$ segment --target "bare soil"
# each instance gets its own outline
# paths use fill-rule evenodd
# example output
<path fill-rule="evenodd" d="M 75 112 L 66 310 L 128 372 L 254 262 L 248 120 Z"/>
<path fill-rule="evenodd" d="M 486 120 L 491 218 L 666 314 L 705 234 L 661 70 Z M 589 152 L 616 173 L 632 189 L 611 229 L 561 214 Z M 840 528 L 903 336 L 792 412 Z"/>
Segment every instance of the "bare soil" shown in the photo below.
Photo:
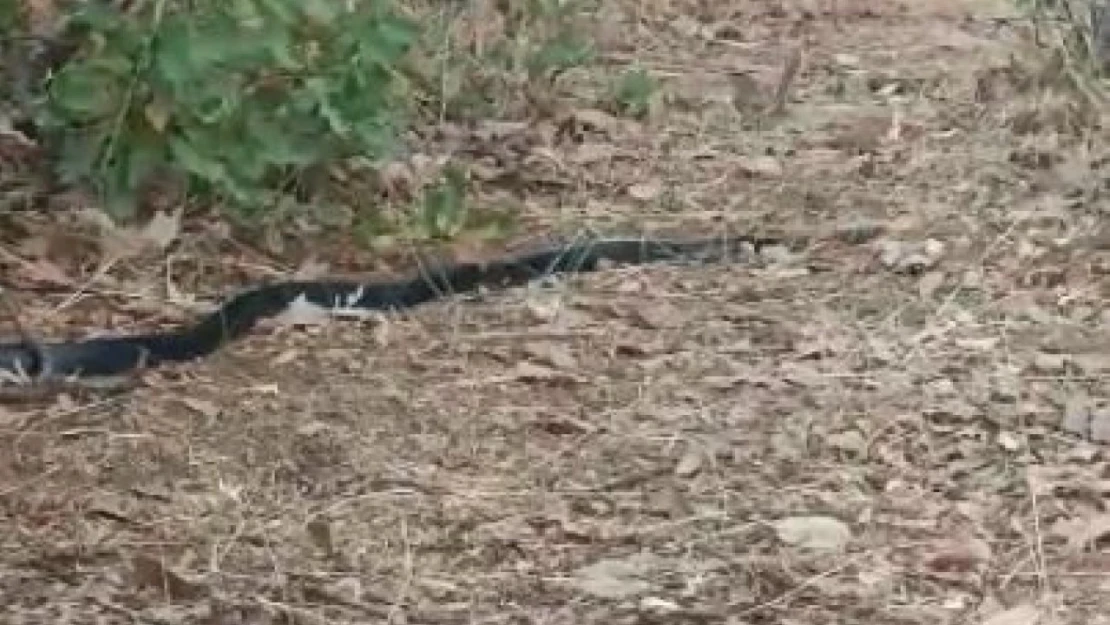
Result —
<path fill-rule="evenodd" d="M 1105 330 L 1108 255 L 1101 235 L 1100 166 L 1104 143 L 1075 99 L 1009 58 L 1022 44 L 999 6 L 971 2 L 853 3 L 614 3 L 598 37 L 615 68 L 634 59 L 664 80 L 666 97 L 643 123 L 602 115 L 586 104 L 576 114 L 587 136 L 546 147 L 547 176 L 564 182 L 529 194 L 529 214 L 546 227 L 574 221 L 605 228 L 827 233 L 862 223 L 883 227 L 882 237 L 862 245 L 828 237 L 802 250 L 780 251 L 748 266 L 625 268 L 467 300 L 456 299 L 373 322 L 263 331 L 203 362 L 156 372 L 137 391 L 92 401 L 68 398 L 46 408 L 0 408 L 0 601 L 4 623 L 730 623 L 990 623 L 1110 623 L 1108 476 L 1110 334 Z M 769 97 L 795 48 L 802 61 L 779 116 L 752 115 Z M 580 76 L 583 91 L 602 83 Z"/>

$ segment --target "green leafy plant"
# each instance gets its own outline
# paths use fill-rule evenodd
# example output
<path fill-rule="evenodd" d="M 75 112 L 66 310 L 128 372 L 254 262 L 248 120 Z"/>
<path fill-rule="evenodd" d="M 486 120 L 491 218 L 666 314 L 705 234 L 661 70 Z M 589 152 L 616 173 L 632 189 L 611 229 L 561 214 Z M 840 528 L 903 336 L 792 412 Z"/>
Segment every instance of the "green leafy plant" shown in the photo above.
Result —
<path fill-rule="evenodd" d="M 644 69 L 637 67 L 625 71 L 616 82 L 613 91 L 613 96 L 618 112 L 631 117 L 640 118 L 648 114 L 654 99 L 659 90 L 657 82 Z"/>
<path fill-rule="evenodd" d="M 20 1 L 15 0 L 0 0 L 0 33 L 6 33 L 10 36 L 4 39 L 11 39 L 10 35 L 15 34 L 16 30 L 22 28 L 21 9 Z"/>
<path fill-rule="evenodd" d="M 358 225 L 359 236 L 365 242 L 378 247 L 387 247 L 399 239 L 414 240 L 446 240 L 453 239 L 465 233 L 470 237 L 494 239 L 503 237 L 510 233 L 514 222 L 512 214 L 508 211 L 491 209 L 479 210 L 472 206 L 467 197 L 469 189 L 468 177 L 464 169 L 456 165 L 448 165 L 444 170 L 441 179 L 423 189 L 421 194 L 412 207 L 403 213 L 400 220 L 389 221 L 376 214 L 366 217 Z"/>
<path fill-rule="evenodd" d="M 348 4 L 319 0 L 197 0 L 179 6 L 156 0 L 131 15 L 101 3 L 84 3 L 69 19 L 69 32 L 80 44 L 79 53 L 60 68 L 48 84 L 39 110 L 38 125 L 57 141 L 58 167 L 63 181 L 91 183 L 102 195 L 106 207 L 115 217 L 126 218 L 134 211 L 138 191 L 147 177 L 161 170 L 184 171 L 191 191 L 216 197 L 240 216 L 248 216 L 274 202 L 285 184 L 301 170 L 353 155 L 380 156 L 392 146 L 405 109 L 400 98 L 404 85 L 395 70 L 416 40 L 417 28 L 386 0 L 353 0 Z"/>
<path fill-rule="evenodd" d="M 443 238 L 460 235 L 497 236 L 508 231 L 510 218 L 505 212 L 468 209 L 462 179 L 449 172 L 420 199 L 396 215 L 376 201 L 370 207 L 358 198 L 373 197 L 377 190 L 368 187 L 359 197 L 316 186 L 329 184 L 352 163 L 384 163 L 414 112 L 438 117 L 496 115 L 533 102 L 534 91 L 550 88 L 564 71 L 592 61 L 594 51 L 581 26 L 593 0 L 499 0 L 482 6 L 483 15 L 459 5 L 403 0 L 154 0 L 138 3 L 73 2 L 66 5 L 61 49 L 69 51 L 44 82 L 37 84 L 30 109 L 38 131 L 52 149 L 60 182 L 85 184 L 99 192 L 104 208 L 119 220 L 132 217 L 152 179 L 155 190 L 162 175 L 184 183 L 189 196 L 247 223 L 281 221 L 286 214 L 324 211 L 321 196 L 340 199 L 361 235 Z M 493 34 L 468 38 L 467 18 L 474 25 L 500 24 Z"/>
<path fill-rule="evenodd" d="M 418 217 L 417 225 L 424 235 L 431 238 L 452 238 L 465 226 L 467 209 L 466 196 L 467 185 L 465 173 L 457 167 L 448 167 L 444 173 L 444 178 L 440 183 L 433 185 L 425 191 L 417 213 Z"/>

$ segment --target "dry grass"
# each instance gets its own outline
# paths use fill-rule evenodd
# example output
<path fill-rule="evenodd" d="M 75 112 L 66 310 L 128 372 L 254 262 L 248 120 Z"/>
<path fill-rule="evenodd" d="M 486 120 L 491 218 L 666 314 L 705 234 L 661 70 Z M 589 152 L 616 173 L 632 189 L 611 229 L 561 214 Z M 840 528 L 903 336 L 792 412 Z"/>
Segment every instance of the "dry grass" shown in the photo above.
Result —
<path fill-rule="evenodd" d="M 831 242 L 749 267 L 623 269 L 538 288 L 434 306 L 378 323 L 259 335 L 202 363 L 153 375 L 148 389 L 97 403 L 0 412 L 0 591 L 13 623 L 991 623 L 1106 623 L 1106 466 L 1105 439 L 1110 337 L 1105 330 L 1106 261 L 1096 192 L 1104 141 L 1084 130 L 1088 112 L 1064 98 L 1026 89 L 1007 57 L 1015 42 L 985 21 L 961 22 L 958 2 L 861 10 L 842 0 L 805 19 L 797 2 L 781 15 L 755 4 L 628 3 L 620 13 L 636 22 L 605 26 L 610 59 L 635 59 L 665 78 L 670 98 L 643 124 L 612 120 L 580 141 L 549 146 L 543 175 L 564 185 L 528 195 L 532 215 L 546 224 L 565 219 L 656 228 L 819 230 L 863 220 L 885 224 L 889 234 L 867 247 Z M 806 48 L 783 117 L 753 121 L 732 104 L 756 86 L 771 94 L 791 49 Z"/>

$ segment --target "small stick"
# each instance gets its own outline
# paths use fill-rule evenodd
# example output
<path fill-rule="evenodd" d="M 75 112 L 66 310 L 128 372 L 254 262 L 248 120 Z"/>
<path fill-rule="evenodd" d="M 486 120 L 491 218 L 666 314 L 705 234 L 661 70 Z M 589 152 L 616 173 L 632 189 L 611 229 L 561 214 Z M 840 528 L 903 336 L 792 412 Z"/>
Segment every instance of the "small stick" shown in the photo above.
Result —
<path fill-rule="evenodd" d="M 797 47 L 790 51 L 789 55 L 785 60 L 781 75 L 772 99 L 770 110 L 767 112 L 772 116 L 777 116 L 783 114 L 786 108 L 786 102 L 789 92 L 790 87 L 794 80 L 800 67 L 802 59 L 802 54 L 801 47 Z"/>

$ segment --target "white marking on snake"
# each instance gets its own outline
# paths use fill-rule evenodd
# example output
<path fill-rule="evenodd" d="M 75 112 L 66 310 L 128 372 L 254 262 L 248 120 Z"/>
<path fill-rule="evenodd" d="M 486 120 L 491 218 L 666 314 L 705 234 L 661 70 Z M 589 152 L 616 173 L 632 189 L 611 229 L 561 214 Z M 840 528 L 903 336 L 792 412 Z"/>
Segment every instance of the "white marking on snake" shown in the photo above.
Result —
<path fill-rule="evenodd" d="M 330 307 L 321 306 L 308 300 L 303 293 L 293 300 L 282 313 L 274 316 L 273 321 L 278 324 L 291 326 L 312 325 L 322 325 L 335 318 L 347 318 L 366 319 L 374 317 L 374 312 L 356 306 L 365 293 L 365 287 L 361 286 L 353 291 L 337 298 L 334 306 Z"/>

